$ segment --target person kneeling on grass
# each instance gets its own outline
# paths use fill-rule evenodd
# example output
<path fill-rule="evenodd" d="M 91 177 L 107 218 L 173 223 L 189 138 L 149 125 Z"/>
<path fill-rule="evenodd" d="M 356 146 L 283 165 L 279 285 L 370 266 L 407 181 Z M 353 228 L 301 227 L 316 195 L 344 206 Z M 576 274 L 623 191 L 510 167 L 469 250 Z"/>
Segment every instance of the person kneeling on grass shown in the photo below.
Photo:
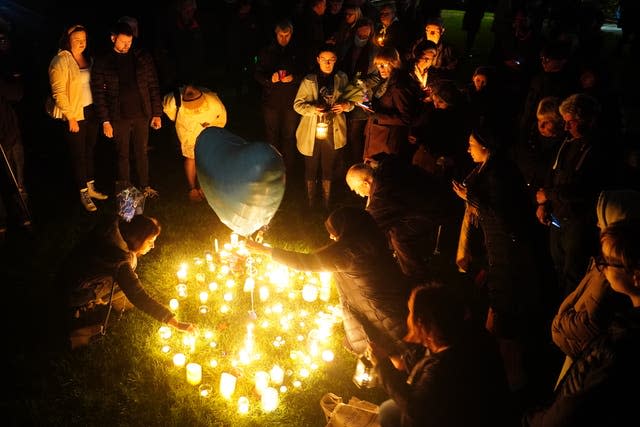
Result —
<path fill-rule="evenodd" d="M 72 349 L 89 343 L 92 337 L 105 332 L 111 310 L 122 312 L 135 306 L 152 317 L 181 331 L 195 332 L 194 324 L 178 321 L 170 310 L 158 302 L 146 292 L 138 276 L 135 271 L 139 257 L 146 254 L 154 247 L 155 241 L 161 231 L 161 227 L 157 219 L 143 215 L 136 215 L 129 222 L 120 218 L 98 225 L 85 240 L 81 241 L 72 251 L 61 271 L 63 283 L 67 286 L 69 318 L 69 338 Z"/>

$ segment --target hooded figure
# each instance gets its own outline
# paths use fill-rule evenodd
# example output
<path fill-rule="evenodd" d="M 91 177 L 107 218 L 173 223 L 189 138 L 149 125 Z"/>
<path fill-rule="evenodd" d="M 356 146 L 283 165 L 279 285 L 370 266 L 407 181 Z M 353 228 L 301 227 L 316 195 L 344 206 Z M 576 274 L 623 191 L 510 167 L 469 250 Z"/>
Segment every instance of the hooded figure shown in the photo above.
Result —
<path fill-rule="evenodd" d="M 558 384 L 573 362 L 593 339 L 604 332 L 615 314 L 630 307 L 628 298 L 612 290 L 603 273 L 597 268 L 597 259 L 591 259 L 587 272 L 580 282 L 576 289 L 565 298 L 552 322 L 552 337 L 554 342 L 566 356 L 564 364 L 558 379 Z M 617 222 L 625 220 L 640 220 L 640 192 L 633 190 L 611 190 L 600 192 L 597 202 L 596 212 L 600 231 Z"/>

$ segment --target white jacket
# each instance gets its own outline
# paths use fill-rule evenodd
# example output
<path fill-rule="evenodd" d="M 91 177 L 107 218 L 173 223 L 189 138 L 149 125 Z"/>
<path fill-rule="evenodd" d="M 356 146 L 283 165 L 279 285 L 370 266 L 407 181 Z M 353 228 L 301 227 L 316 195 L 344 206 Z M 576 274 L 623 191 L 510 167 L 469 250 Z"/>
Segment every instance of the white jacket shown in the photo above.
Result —
<path fill-rule="evenodd" d="M 84 119 L 82 100 L 82 87 L 80 79 L 80 68 L 70 52 L 66 50 L 60 50 L 56 56 L 51 60 L 48 71 L 52 94 L 55 104 L 53 111 L 53 117 L 65 119 L 65 120 L 74 119 L 79 121 Z"/>

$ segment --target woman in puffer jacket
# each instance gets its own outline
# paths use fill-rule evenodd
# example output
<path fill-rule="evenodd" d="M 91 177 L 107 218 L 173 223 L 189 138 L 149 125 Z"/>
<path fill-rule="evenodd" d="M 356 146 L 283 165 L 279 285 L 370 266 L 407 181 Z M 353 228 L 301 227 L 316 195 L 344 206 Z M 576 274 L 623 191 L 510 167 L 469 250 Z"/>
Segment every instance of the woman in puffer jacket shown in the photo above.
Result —
<path fill-rule="evenodd" d="M 401 272 L 388 247 L 386 238 L 369 213 L 362 209 L 354 207 L 341 207 L 331 213 L 325 223 L 326 228 L 333 242 L 308 254 L 269 247 L 247 240 L 248 247 L 253 251 L 269 255 L 277 262 L 302 271 L 332 271 L 337 286 L 344 313 L 344 324 L 347 343 L 347 349 L 357 354 L 363 354 L 368 346 L 368 341 L 375 341 L 391 355 L 402 355 L 407 349 L 402 339 L 406 334 L 407 303 L 411 289 L 406 277 Z"/>

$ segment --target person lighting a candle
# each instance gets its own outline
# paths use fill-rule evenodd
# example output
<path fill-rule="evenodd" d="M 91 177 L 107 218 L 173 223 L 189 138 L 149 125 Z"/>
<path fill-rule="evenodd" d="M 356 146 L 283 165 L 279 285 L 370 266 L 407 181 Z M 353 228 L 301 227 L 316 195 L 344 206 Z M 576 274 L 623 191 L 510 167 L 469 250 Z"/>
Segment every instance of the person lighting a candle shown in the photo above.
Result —
<path fill-rule="evenodd" d="M 190 323 L 178 321 L 171 310 L 158 302 L 145 290 L 135 270 L 140 256 L 147 254 L 154 247 L 156 239 L 160 233 L 161 227 L 157 219 L 143 215 L 134 215 L 129 222 L 121 217 L 98 224 L 86 238 L 78 243 L 68 256 L 60 271 L 58 279 L 66 291 L 68 313 L 67 318 L 70 344 L 72 349 L 89 343 L 93 337 L 105 332 L 111 311 L 123 311 L 135 306 L 157 320 L 163 322 L 176 329 L 190 333 L 195 331 L 195 326 Z"/>
<path fill-rule="evenodd" d="M 347 144 L 346 112 L 353 110 L 355 103 L 362 100 L 362 91 L 350 85 L 347 75 L 343 72 L 335 70 L 337 55 L 333 46 L 326 45 L 320 49 L 316 59 L 319 71 L 307 75 L 302 81 L 295 98 L 293 106 L 294 110 L 302 116 L 296 132 L 297 147 L 305 160 L 305 177 L 309 207 L 314 209 L 317 192 L 316 182 L 319 174 L 322 181 L 322 196 L 324 208 L 329 210 L 331 188 L 336 166 L 340 163 L 340 159 L 343 154 L 342 148 Z"/>
<path fill-rule="evenodd" d="M 275 261 L 300 271 L 328 271 L 332 272 L 340 297 L 344 316 L 343 323 L 346 337 L 344 345 L 346 349 L 357 355 L 362 355 L 366 350 L 368 340 L 374 340 L 390 354 L 401 355 L 407 350 L 402 338 L 406 335 L 406 302 L 409 296 L 411 287 L 409 280 L 402 274 L 388 247 L 386 238 L 369 213 L 361 208 L 351 207 L 341 207 L 331 213 L 324 224 L 333 242 L 310 253 L 303 253 L 265 246 L 252 240 L 246 240 L 247 248 L 252 251 L 270 256 Z"/>

